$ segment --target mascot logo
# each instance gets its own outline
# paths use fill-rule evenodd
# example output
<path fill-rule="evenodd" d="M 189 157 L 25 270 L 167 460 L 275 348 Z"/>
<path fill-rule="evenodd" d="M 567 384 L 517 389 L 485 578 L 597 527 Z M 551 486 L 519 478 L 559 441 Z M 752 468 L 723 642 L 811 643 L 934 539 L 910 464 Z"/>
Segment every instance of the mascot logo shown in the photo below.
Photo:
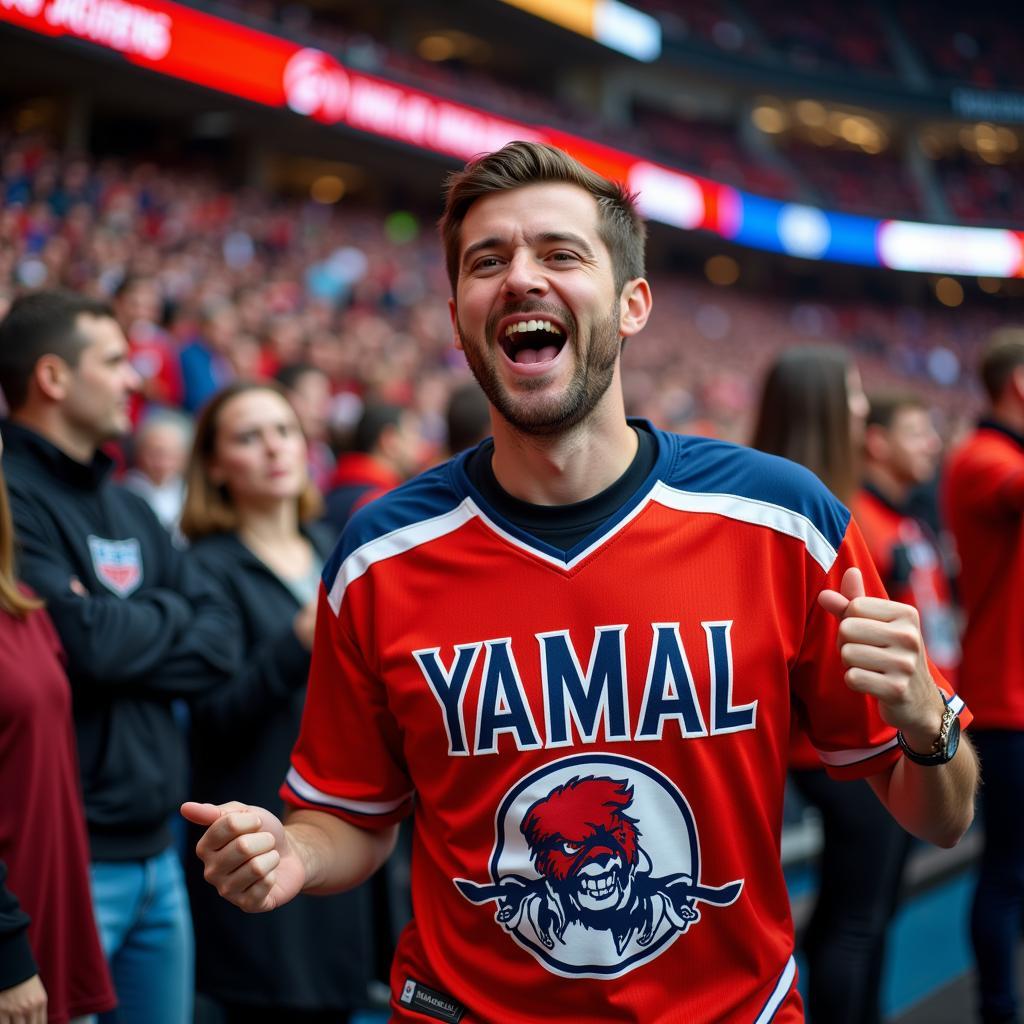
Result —
<path fill-rule="evenodd" d="M 491 884 L 455 879 L 456 888 L 474 904 L 497 902 L 496 922 L 552 972 L 573 977 L 617 977 L 654 958 L 701 919 L 700 902 L 724 908 L 738 899 L 743 879 L 715 887 L 700 883 L 698 836 L 688 802 L 668 778 L 644 763 L 627 757 L 581 755 L 555 762 L 521 780 L 506 795 L 497 813 L 497 839 L 490 863 Z"/>

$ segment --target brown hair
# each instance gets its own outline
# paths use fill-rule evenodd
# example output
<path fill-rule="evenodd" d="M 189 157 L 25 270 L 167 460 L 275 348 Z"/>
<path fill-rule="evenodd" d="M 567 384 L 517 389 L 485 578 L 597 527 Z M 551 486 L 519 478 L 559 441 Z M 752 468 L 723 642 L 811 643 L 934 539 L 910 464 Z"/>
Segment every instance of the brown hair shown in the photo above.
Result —
<path fill-rule="evenodd" d="M 802 346 L 786 350 L 771 366 L 765 380 L 752 447 L 790 459 L 812 470 L 840 500 L 848 504 L 858 483 L 859 459 L 851 434 L 847 376 L 852 365 L 846 351 L 834 346 Z"/>
<path fill-rule="evenodd" d="M 445 209 L 440 225 L 449 279 L 454 295 L 458 279 L 462 223 L 470 207 L 479 199 L 490 194 L 540 183 L 564 183 L 579 187 L 594 197 L 599 208 L 598 235 L 610 252 L 616 289 L 620 290 L 626 281 L 644 276 L 646 228 L 636 208 L 635 197 L 620 184 L 597 174 L 560 149 L 540 143 L 515 141 L 492 153 L 485 154 L 469 162 L 463 170 L 451 173 L 445 181 Z"/>
<path fill-rule="evenodd" d="M 980 360 L 979 370 L 983 385 L 991 401 L 997 402 L 1015 370 L 1024 364 L 1024 327 L 1005 327 L 994 332 Z"/>
<path fill-rule="evenodd" d="M 928 406 L 918 395 L 911 391 L 886 391 L 869 395 L 869 410 L 866 422 L 866 426 L 878 426 L 884 429 L 889 429 L 893 424 L 897 416 L 905 410 L 927 410 Z"/>
<path fill-rule="evenodd" d="M 14 301 L 0 324 L 0 382 L 9 410 L 18 411 L 28 398 L 30 380 L 40 359 L 47 354 L 58 355 L 72 368 L 76 367 L 87 342 L 79 328 L 79 317 L 86 316 L 101 319 L 114 319 L 114 310 L 106 303 L 64 290 L 45 290 L 21 296 Z"/>
<path fill-rule="evenodd" d="M 22 618 L 30 612 L 43 606 L 43 602 L 28 596 L 20 590 L 14 571 L 14 534 L 7 490 L 2 470 L 0 467 L 0 610 Z"/>
<path fill-rule="evenodd" d="M 180 530 L 191 542 L 213 533 L 226 533 L 236 531 L 240 525 L 238 513 L 225 487 L 214 484 L 210 478 L 208 468 L 214 452 L 221 412 L 228 403 L 238 396 L 255 391 L 266 391 L 279 395 L 287 404 L 288 400 L 283 388 L 273 381 L 238 381 L 227 386 L 212 397 L 202 409 L 197 419 L 192 449 L 186 473 L 186 495 L 180 522 Z M 322 511 L 322 499 L 314 483 L 310 479 L 298 500 L 299 522 L 307 522 L 319 518 Z"/>

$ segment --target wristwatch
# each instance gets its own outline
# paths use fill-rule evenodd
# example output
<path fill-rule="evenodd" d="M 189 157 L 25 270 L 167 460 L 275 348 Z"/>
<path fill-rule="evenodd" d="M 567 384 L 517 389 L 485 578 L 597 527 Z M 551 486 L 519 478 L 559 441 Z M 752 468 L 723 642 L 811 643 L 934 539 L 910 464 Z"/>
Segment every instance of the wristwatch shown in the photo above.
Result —
<path fill-rule="evenodd" d="M 939 733 L 929 753 L 923 754 L 911 748 L 901 732 L 897 731 L 897 740 L 905 756 L 915 763 L 924 766 L 936 766 L 948 763 L 954 756 L 958 747 L 960 738 L 960 722 L 958 716 L 940 689 L 944 707 Z"/>

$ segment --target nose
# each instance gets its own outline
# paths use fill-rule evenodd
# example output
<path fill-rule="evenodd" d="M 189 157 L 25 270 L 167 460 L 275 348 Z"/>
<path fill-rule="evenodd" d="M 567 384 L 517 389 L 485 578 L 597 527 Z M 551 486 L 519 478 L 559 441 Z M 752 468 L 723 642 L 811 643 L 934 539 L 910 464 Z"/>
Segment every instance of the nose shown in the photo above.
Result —
<path fill-rule="evenodd" d="M 529 295 L 544 295 L 547 291 L 547 283 L 542 267 L 529 251 L 521 249 L 516 251 L 510 260 L 505 272 L 503 283 L 503 291 L 506 299 L 513 299 Z"/>

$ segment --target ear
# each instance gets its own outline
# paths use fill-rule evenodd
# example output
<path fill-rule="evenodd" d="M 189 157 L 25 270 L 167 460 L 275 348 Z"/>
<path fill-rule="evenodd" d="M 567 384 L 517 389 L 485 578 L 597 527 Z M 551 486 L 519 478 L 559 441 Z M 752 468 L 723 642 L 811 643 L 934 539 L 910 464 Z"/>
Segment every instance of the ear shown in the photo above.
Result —
<path fill-rule="evenodd" d="M 864 453 L 866 457 L 875 461 L 885 461 L 889 453 L 889 441 L 887 429 L 878 424 L 870 424 L 865 427 L 863 442 Z"/>
<path fill-rule="evenodd" d="M 650 286 L 644 278 L 638 278 L 630 281 L 625 285 L 620 296 L 620 333 L 624 338 L 633 336 L 641 331 L 645 325 L 651 312 L 653 301 Z"/>
<path fill-rule="evenodd" d="M 61 402 L 67 397 L 72 375 L 72 370 L 64 359 L 54 353 L 47 353 L 40 357 L 33 370 L 31 379 L 39 393 L 52 402 Z"/>
<path fill-rule="evenodd" d="M 454 345 L 457 350 L 463 350 L 463 345 L 459 330 L 457 316 L 457 312 L 454 298 L 448 298 L 448 305 L 453 331 Z"/>

